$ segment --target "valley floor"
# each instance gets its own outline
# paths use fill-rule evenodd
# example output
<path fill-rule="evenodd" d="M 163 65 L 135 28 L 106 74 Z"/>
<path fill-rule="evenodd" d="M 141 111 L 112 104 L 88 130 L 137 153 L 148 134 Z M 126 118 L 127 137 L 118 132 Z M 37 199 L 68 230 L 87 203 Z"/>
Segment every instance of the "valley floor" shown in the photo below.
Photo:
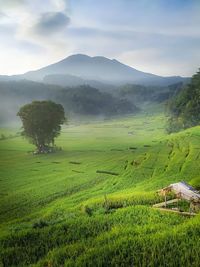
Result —
<path fill-rule="evenodd" d="M 62 128 L 62 133 L 56 142 L 57 146 L 62 147 L 62 151 L 53 154 L 43 155 L 34 155 L 30 152 L 35 148 L 18 134 L 19 129 L 1 129 L 0 132 L 6 136 L 0 142 L 0 235 L 1 241 L 0 266 L 44 266 L 146 266 L 191 266 L 198 267 L 200 260 L 200 214 L 192 218 L 184 217 L 178 214 L 168 213 L 153 209 L 152 205 L 162 200 L 156 194 L 156 190 L 175 182 L 183 180 L 200 189 L 200 127 L 192 128 L 177 134 L 166 135 L 165 130 L 165 117 L 162 111 L 149 111 L 138 115 L 101 121 L 78 123 L 70 123 Z"/>

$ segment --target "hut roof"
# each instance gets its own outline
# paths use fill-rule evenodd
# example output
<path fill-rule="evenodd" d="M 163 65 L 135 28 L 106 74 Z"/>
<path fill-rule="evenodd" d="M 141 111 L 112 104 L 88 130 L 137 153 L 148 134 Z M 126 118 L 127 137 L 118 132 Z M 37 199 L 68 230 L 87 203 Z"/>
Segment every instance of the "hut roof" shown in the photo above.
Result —
<path fill-rule="evenodd" d="M 180 194 L 183 199 L 190 200 L 195 200 L 199 201 L 200 199 L 200 193 L 191 186 L 185 182 L 183 181 L 177 183 L 171 184 L 169 186 L 162 189 L 164 191 L 172 191 L 176 194 Z"/>

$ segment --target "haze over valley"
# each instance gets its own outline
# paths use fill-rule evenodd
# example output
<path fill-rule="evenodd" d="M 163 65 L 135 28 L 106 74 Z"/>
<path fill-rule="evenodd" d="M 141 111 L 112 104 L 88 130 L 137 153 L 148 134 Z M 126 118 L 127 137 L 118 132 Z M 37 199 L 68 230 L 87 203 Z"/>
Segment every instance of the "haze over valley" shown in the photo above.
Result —
<path fill-rule="evenodd" d="M 91 115 L 104 116 L 128 114 L 140 110 L 135 104 L 139 99 L 139 102 L 163 101 L 169 98 L 173 93 L 169 86 L 180 87 L 180 84 L 186 84 L 191 79 L 176 76 L 168 77 L 163 77 L 156 75 L 139 71 L 121 63 L 116 60 L 111 60 L 104 57 L 91 57 L 84 55 L 73 55 L 59 62 L 35 71 L 28 72 L 22 75 L 6 76 L 0 76 L 1 108 L 1 115 L 0 119 L 2 123 L 12 122 L 16 120 L 16 115 L 17 111 L 21 105 L 34 100 L 50 99 L 61 102 L 64 106 L 67 113 L 79 115 Z M 126 92 L 127 86 L 131 92 Z"/>
<path fill-rule="evenodd" d="M 0 0 L 0 221 L 0 267 L 183 267 L 199 267 L 200 259 L 200 68 L 200 0 L 161 0 L 157 1 L 141 0 L 103 0 L 99 1 L 85 0 Z"/>

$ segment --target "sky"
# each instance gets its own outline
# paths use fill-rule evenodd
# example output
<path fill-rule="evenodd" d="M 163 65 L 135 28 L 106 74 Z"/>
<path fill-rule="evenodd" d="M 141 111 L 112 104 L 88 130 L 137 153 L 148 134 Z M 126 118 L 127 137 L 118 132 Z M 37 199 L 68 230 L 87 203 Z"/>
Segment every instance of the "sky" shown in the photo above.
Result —
<path fill-rule="evenodd" d="M 18 74 L 43 67 L 61 60 L 70 55 L 79 53 L 86 54 L 90 56 L 104 56 L 111 59 L 115 58 L 121 62 L 139 70 L 165 76 L 175 75 L 190 76 L 196 72 L 200 66 L 200 0 L 0 0 L 0 75 Z"/>

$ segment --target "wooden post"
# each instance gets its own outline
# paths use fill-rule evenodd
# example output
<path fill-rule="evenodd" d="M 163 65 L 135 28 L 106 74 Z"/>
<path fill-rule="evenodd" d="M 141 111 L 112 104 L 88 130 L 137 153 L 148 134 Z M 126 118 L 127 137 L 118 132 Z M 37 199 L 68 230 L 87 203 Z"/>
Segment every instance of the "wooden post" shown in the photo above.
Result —
<path fill-rule="evenodd" d="M 182 197 L 182 195 L 180 191 L 177 195 L 177 200 L 178 198 L 177 203 L 177 208 L 180 212 L 179 207 L 179 199 L 183 198 Z"/>
<path fill-rule="evenodd" d="M 192 209 L 192 202 L 190 201 L 189 212 L 191 215 Z"/>

